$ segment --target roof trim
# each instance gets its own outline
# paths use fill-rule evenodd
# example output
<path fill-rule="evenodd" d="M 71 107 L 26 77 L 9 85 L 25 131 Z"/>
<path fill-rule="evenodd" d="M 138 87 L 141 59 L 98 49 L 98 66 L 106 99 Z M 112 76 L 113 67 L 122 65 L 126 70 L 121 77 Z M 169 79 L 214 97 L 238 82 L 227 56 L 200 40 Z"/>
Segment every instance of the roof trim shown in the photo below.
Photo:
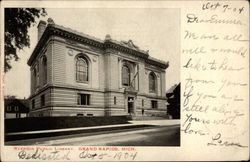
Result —
<path fill-rule="evenodd" d="M 148 51 L 141 50 L 137 48 L 130 47 L 123 42 L 121 42 L 111 39 L 111 38 L 103 40 L 81 33 L 77 31 L 59 25 L 53 24 L 48 24 L 45 30 L 37 44 L 32 53 L 27 63 L 30 67 L 31 66 L 34 60 L 40 52 L 39 52 L 43 46 L 50 36 L 55 35 L 80 42 L 91 45 L 92 46 L 103 49 L 107 49 L 111 48 L 119 51 L 124 52 L 135 55 L 135 56 L 140 57 L 145 59 L 147 63 L 153 64 L 161 67 L 166 69 L 168 66 L 168 62 L 165 62 L 154 58 L 149 56 Z"/>
<path fill-rule="evenodd" d="M 155 65 L 160 66 L 160 67 L 165 69 L 169 67 L 169 62 L 167 62 L 154 58 L 150 56 L 149 56 L 147 60 L 146 59 L 146 63 L 152 64 Z"/>

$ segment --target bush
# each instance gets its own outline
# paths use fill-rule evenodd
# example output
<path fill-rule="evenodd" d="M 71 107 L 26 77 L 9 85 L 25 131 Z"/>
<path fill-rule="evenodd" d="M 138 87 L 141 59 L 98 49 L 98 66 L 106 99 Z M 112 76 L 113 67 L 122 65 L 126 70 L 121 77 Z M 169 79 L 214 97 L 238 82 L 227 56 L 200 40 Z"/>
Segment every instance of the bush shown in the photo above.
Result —
<path fill-rule="evenodd" d="M 25 118 L 9 119 L 5 119 L 5 133 L 14 132 L 32 131 L 39 130 L 57 129 L 64 128 L 84 127 L 95 126 L 105 125 L 120 124 L 126 124 L 128 120 L 127 116 L 123 116 L 97 117 L 79 117 L 73 116 L 75 117 L 70 117 L 66 116 L 68 117 L 31 117 Z"/>

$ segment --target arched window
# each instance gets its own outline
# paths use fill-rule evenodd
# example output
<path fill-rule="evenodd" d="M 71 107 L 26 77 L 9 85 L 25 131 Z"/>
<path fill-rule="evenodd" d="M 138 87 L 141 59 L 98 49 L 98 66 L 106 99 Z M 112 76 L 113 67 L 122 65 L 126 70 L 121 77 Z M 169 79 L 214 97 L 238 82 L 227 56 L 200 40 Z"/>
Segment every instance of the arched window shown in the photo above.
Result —
<path fill-rule="evenodd" d="M 122 84 L 125 86 L 129 86 L 130 84 L 130 70 L 127 66 L 123 66 L 122 69 Z"/>
<path fill-rule="evenodd" d="M 152 71 L 149 75 L 149 92 L 156 92 L 156 89 L 157 79 L 154 73 Z"/>
<path fill-rule="evenodd" d="M 83 56 L 79 56 L 78 58 L 77 56 L 76 63 L 76 80 L 79 82 L 87 82 L 88 80 L 88 62 Z"/>
<path fill-rule="evenodd" d="M 47 82 L 47 60 L 46 56 L 43 56 L 42 61 L 42 65 L 43 71 L 42 69 L 43 77 L 42 75 L 43 80 L 43 84 L 46 84 Z"/>

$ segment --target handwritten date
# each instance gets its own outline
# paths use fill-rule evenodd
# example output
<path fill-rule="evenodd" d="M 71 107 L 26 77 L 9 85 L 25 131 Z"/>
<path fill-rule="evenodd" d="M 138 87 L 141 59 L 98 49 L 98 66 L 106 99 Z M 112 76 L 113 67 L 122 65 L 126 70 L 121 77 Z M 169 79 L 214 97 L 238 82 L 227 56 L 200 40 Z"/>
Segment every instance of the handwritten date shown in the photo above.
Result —
<path fill-rule="evenodd" d="M 226 4 L 222 4 L 218 2 L 206 2 L 208 3 L 204 3 L 202 6 L 202 10 L 208 10 L 212 11 L 217 10 L 221 10 L 222 12 L 226 12 L 231 11 L 236 12 L 240 14 L 244 11 L 244 7 L 234 7 L 230 5 Z"/>
<path fill-rule="evenodd" d="M 136 156 L 137 156 L 137 152 L 123 152 L 101 153 L 85 151 L 83 151 L 79 154 L 79 158 L 82 159 L 96 160 L 100 159 L 99 160 L 107 158 L 110 158 L 116 160 L 135 160 Z"/>

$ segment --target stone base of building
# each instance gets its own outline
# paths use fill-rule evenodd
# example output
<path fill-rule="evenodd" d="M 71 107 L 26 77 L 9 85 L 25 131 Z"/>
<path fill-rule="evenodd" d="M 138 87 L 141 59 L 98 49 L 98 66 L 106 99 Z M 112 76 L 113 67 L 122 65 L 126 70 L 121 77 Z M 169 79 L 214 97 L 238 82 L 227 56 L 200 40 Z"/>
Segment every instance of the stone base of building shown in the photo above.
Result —
<path fill-rule="evenodd" d="M 85 116 L 89 117 L 96 116 L 123 116 L 127 115 L 136 116 L 158 117 L 165 117 L 166 115 L 166 110 L 153 110 L 149 109 L 144 110 L 144 112 L 143 114 L 141 109 L 140 109 L 133 113 L 128 113 L 125 109 L 109 110 L 101 110 L 101 108 L 98 109 L 100 110 L 92 109 L 75 109 L 71 107 L 62 107 L 64 108 L 56 107 L 47 107 L 49 108 L 42 109 L 38 109 L 30 111 L 29 116 L 31 117 L 35 117 L 54 116 Z"/>
<path fill-rule="evenodd" d="M 111 91 L 104 92 L 100 91 L 96 91 L 89 89 L 80 89 L 63 87 L 59 87 L 49 86 L 49 87 L 36 95 L 30 98 L 31 102 L 31 108 L 29 116 L 33 117 L 50 116 L 122 116 L 126 115 L 139 116 L 143 115 L 146 116 L 165 116 L 167 112 L 166 111 L 166 99 L 152 94 L 151 95 L 139 94 L 133 91 L 129 92 Z M 80 95 L 84 95 L 88 96 L 88 102 L 84 103 L 79 103 L 79 99 Z"/>

